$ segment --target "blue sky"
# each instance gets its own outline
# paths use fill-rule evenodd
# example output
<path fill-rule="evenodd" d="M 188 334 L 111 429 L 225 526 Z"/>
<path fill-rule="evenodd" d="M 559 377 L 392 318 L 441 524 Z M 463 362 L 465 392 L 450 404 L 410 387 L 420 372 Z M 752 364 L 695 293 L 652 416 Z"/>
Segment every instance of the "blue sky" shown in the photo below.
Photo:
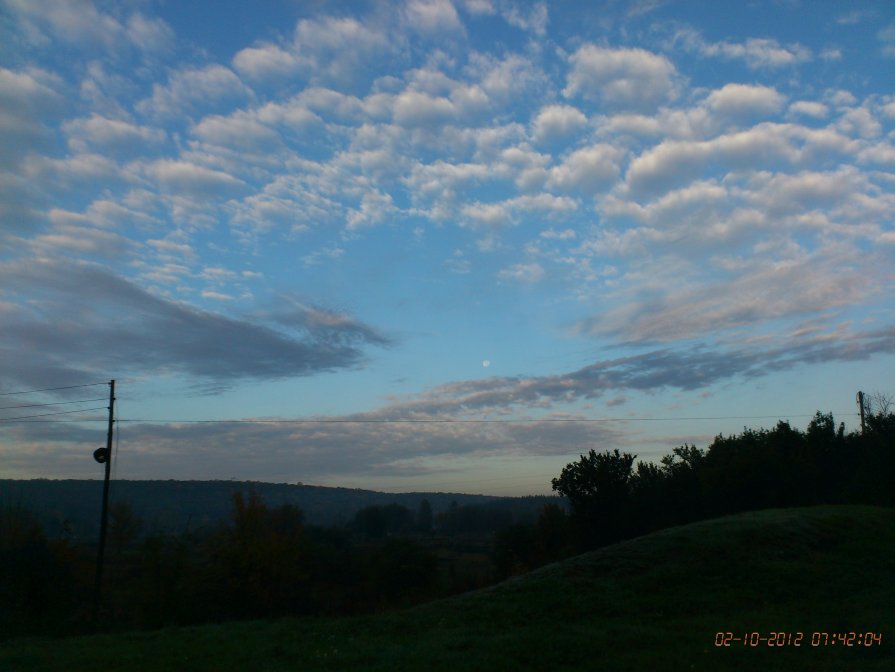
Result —
<path fill-rule="evenodd" d="M 895 227 L 895 9 L 890 2 L 634 2 L 526 3 L 503 0 L 360 2 L 116 2 L 0 1 L 0 430 L 0 477 L 99 478 L 90 454 L 104 439 L 103 411 L 67 412 L 102 406 L 103 386 L 18 394 L 29 391 L 118 380 L 119 478 L 249 479 L 373 488 L 523 494 L 550 492 L 550 479 L 581 452 L 618 448 L 654 460 L 686 441 L 704 448 L 714 435 L 788 420 L 803 428 L 816 410 L 832 411 L 854 429 L 855 391 L 893 391 Z"/>

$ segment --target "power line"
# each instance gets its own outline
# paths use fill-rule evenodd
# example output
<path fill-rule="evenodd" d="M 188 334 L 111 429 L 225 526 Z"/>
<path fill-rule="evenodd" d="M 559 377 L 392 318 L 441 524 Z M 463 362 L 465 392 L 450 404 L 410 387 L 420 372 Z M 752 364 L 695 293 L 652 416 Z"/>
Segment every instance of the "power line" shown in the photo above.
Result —
<path fill-rule="evenodd" d="M 36 418 L 49 416 L 64 415 L 105 409 L 107 407 L 94 407 L 96 408 L 82 409 L 50 413 L 13 417 L 11 418 L 0 418 L 0 423 L 22 420 L 32 418 Z M 79 421 L 85 421 L 84 419 Z"/>
<path fill-rule="evenodd" d="M 773 415 L 727 416 L 659 417 L 616 417 L 594 418 L 488 419 L 410 419 L 406 418 L 390 419 L 368 418 L 363 419 L 337 418 L 314 419 L 310 418 L 258 419 L 158 419 L 118 418 L 116 422 L 143 423 L 205 424 L 525 424 L 548 423 L 580 423 L 662 421 L 691 421 L 765 419 L 772 418 L 776 419 L 802 417 L 814 417 L 815 414 L 775 414 Z M 837 413 L 838 416 L 858 414 L 852 413 Z"/>
<path fill-rule="evenodd" d="M 77 403 L 84 403 L 96 401 L 103 401 L 105 398 L 93 398 L 91 399 L 86 399 L 71 401 L 52 402 L 36 404 L 30 404 L 0 407 L 0 410 L 5 410 L 19 408 L 25 408 L 72 404 Z"/>
<path fill-rule="evenodd" d="M 1 393 L 0 396 L 5 396 L 27 394 L 41 392 L 62 390 L 96 386 L 103 385 L 108 385 L 108 382 L 103 382 L 101 383 L 96 383 L 77 385 L 57 387 L 22 391 Z"/>

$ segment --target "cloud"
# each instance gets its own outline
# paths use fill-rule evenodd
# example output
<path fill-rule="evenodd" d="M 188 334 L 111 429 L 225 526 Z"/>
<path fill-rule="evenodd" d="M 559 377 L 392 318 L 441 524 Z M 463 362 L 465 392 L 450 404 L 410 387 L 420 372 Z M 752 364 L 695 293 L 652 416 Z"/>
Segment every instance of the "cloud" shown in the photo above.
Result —
<path fill-rule="evenodd" d="M 149 53 L 158 53 L 169 51 L 173 46 L 175 39 L 173 31 L 163 20 L 155 18 L 151 19 L 145 17 L 141 14 L 137 13 L 130 16 L 127 22 L 126 34 L 130 42 L 135 45 L 142 51 Z"/>
<path fill-rule="evenodd" d="M 877 38 L 880 44 L 880 52 L 884 57 L 895 58 L 895 21 L 887 26 L 881 29 L 877 33 Z"/>
<path fill-rule="evenodd" d="M 443 484 L 445 474 L 451 474 L 468 489 L 468 478 L 454 463 L 474 459 L 481 469 L 483 459 L 517 460 L 524 457 L 573 455 L 584 446 L 611 446 L 624 444 L 625 435 L 611 423 L 559 422 L 555 420 L 581 419 L 577 415 L 555 414 L 524 423 L 442 423 L 390 422 L 387 416 L 376 413 L 334 417 L 316 416 L 299 422 L 246 418 L 233 422 L 207 423 L 163 423 L 143 420 L 128 411 L 128 417 L 139 422 L 120 422 L 128 449 L 119 456 L 119 473 L 143 479 L 168 479 L 173 472 L 185 479 L 229 479 L 236 475 L 241 479 L 281 482 L 332 483 L 343 486 L 354 481 L 370 483 L 370 478 L 436 475 Z M 4 429 L 18 447 L 13 453 L 0 452 L 6 468 L 12 473 L 37 474 L 53 478 L 93 477 L 96 465 L 85 454 L 83 446 L 102 442 L 104 429 L 80 428 L 72 424 L 26 423 Z M 52 460 L 35 447 L 53 445 Z M 118 390 L 127 391 L 127 385 L 119 383 Z"/>
<path fill-rule="evenodd" d="M 29 0 L 10 0 L 9 6 L 21 17 L 49 31 L 57 39 L 66 43 L 72 43 L 87 47 L 102 46 L 110 49 L 123 38 L 124 27 L 113 17 L 99 12 L 90 0 L 78 2 L 68 2 L 64 0 L 40 0 L 36 2 Z"/>
<path fill-rule="evenodd" d="M 551 86 L 551 81 L 540 65 L 530 58 L 516 53 L 509 53 L 501 59 L 487 54 L 471 54 L 468 69 L 471 74 L 478 77 L 480 86 L 492 101 L 499 105 L 509 105 L 522 100 L 528 101 L 541 98 Z"/>
<path fill-rule="evenodd" d="M 258 120 L 257 116 L 254 112 L 238 111 L 228 116 L 207 116 L 192 128 L 193 133 L 207 143 L 250 153 L 263 153 L 277 148 L 282 144 L 278 133 Z"/>
<path fill-rule="evenodd" d="M 830 129 L 812 129 L 796 125 L 765 122 L 745 130 L 722 134 L 710 140 L 694 141 L 666 140 L 640 154 L 630 162 L 625 180 L 634 195 L 652 194 L 699 177 L 709 165 L 729 169 L 764 168 L 779 166 L 780 162 L 791 165 L 808 164 L 833 156 L 839 156 L 856 153 L 857 146 L 847 136 Z"/>
<path fill-rule="evenodd" d="M 302 19 L 296 25 L 291 48 L 302 67 L 312 74 L 312 82 L 319 84 L 333 84 L 345 87 L 355 85 L 369 72 L 371 64 L 380 61 L 396 49 L 396 44 L 384 33 L 353 18 L 324 17 L 320 19 Z M 250 54 L 256 65 L 262 56 L 276 70 L 282 70 L 287 60 L 283 55 L 268 48 L 265 54 Z M 249 64 L 244 56 L 241 63 L 244 68 Z"/>
<path fill-rule="evenodd" d="M 296 55 L 274 44 L 267 44 L 262 46 L 242 49 L 233 58 L 233 67 L 241 76 L 253 80 L 264 81 L 286 77 L 298 71 L 302 64 L 300 60 Z"/>
<path fill-rule="evenodd" d="M 699 283 L 657 292 L 656 298 L 635 301 L 579 323 L 581 332 L 592 334 L 611 334 L 627 342 L 664 342 L 685 340 L 740 327 L 764 324 L 774 320 L 821 313 L 833 309 L 860 303 L 866 300 L 871 281 L 854 267 L 855 258 L 825 258 L 817 255 L 779 261 L 757 258 L 748 264 L 745 270 L 731 279 L 717 280 L 702 278 Z"/>
<path fill-rule="evenodd" d="M 34 42 L 42 41 L 42 31 L 48 31 L 55 40 L 87 50 L 101 48 L 108 51 L 114 51 L 131 45 L 144 53 L 157 53 L 169 50 L 173 43 L 174 33 L 163 20 L 148 18 L 139 13 L 131 14 L 124 24 L 113 16 L 99 11 L 92 0 L 10 0 L 7 4 L 17 19 L 28 27 L 22 30 Z"/>
<path fill-rule="evenodd" d="M 601 104 L 605 107 L 640 110 L 651 110 L 675 95 L 674 79 L 676 74 L 675 66 L 666 57 L 641 49 L 611 49 L 589 44 L 581 47 L 569 58 L 571 68 L 563 94 L 568 98 L 580 98 Z"/>
<path fill-rule="evenodd" d="M 618 178 L 620 171 L 619 164 L 624 154 L 623 150 L 607 144 L 597 144 L 577 150 L 565 157 L 561 164 L 552 168 L 548 182 L 548 187 L 564 190 L 575 190 L 590 194 L 596 193 L 605 189 Z"/>
<path fill-rule="evenodd" d="M 146 169 L 149 174 L 156 179 L 164 191 L 172 193 L 198 197 L 207 196 L 229 197 L 244 193 L 247 189 L 247 185 L 241 180 L 230 175 L 185 161 L 165 160 L 159 160 L 148 165 Z"/>
<path fill-rule="evenodd" d="M 152 96 L 138 103 L 137 108 L 140 112 L 163 118 L 191 115 L 200 110 L 231 108 L 252 99 L 254 95 L 231 70 L 221 65 L 214 64 L 199 68 L 191 68 L 175 71 L 169 77 L 166 85 L 154 84 Z"/>
<path fill-rule="evenodd" d="M 532 5 L 525 3 L 525 7 L 529 9 L 527 16 L 522 8 L 518 4 L 511 2 L 503 2 L 501 5 L 501 15 L 509 24 L 523 30 L 530 31 L 536 35 L 541 36 L 545 36 L 549 18 L 548 6 L 543 2 L 539 2 Z"/>
<path fill-rule="evenodd" d="M 31 243 L 31 247 L 41 255 L 96 255 L 110 259 L 119 258 L 133 249 L 134 245 L 132 241 L 116 233 L 92 227 L 57 221 L 51 230 L 36 237 Z M 51 220 L 56 219 L 51 211 Z"/>
<path fill-rule="evenodd" d="M 462 23 L 456 10 L 450 0 L 410 0 L 405 9 L 407 24 L 416 30 L 427 33 L 463 31 Z"/>
<path fill-rule="evenodd" d="M 551 143 L 568 137 L 584 128 L 587 123 L 587 118 L 581 111 L 574 107 L 566 105 L 548 105 L 541 109 L 532 124 L 532 136 L 536 142 Z"/>
<path fill-rule="evenodd" d="M 542 266 L 536 262 L 530 263 L 518 263 L 513 265 L 498 272 L 497 276 L 500 280 L 509 281 L 525 284 L 532 284 L 540 281 L 544 276 L 545 272 Z"/>
<path fill-rule="evenodd" d="M 474 228 L 487 227 L 491 229 L 495 229 L 510 224 L 512 220 L 511 213 L 504 204 L 498 203 L 485 203 L 475 202 L 463 205 L 461 209 L 461 216 L 467 220 L 471 220 Z"/>
<path fill-rule="evenodd" d="M 70 146 L 81 149 L 91 146 L 108 151 L 137 151 L 144 148 L 153 149 L 166 140 L 166 134 L 163 129 L 137 125 L 123 120 L 107 118 L 94 113 L 88 118 L 81 118 L 65 122 L 61 128 L 69 137 Z"/>
<path fill-rule="evenodd" d="M 707 97 L 707 104 L 714 112 L 723 116 L 737 118 L 772 115 L 780 111 L 786 98 L 771 87 L 756 85 L 748 85 L 731 83 L 726 85 L 722 89 L 714 91 Z"/>
<path fill-rule="evenodd" d="M 601 360 L 568 373 L 540 376 L 497 377 L 454 382 L 432 388 L 413 398 L 398 400 L 377 412 L 382 416 L 396 418 L 419 418 L 449 415 L 460 417 L 524 408 L 549 408 L 554 405 L 599 398 L 608 393 L 616 395 L 622 392 L 657 392 L 668 388 L 689 391 L 703 389 L 724 381 L 755 378 L 807 364 L 865 360 L 875 355 L 895 353 L 895 326 L 881 329 L 857 332 L 843 331 L 788 334 L 774 342 L 760 346 L 746 344 L 732 345 L 699 345 L 660 349 L 614 359 Z"/>
<path fill-rule="evenodd" d="M 814 101 L 796 101 L 789 106 L 789 113 L 792 115 L 804 115 L 818 119 L 822 119 L 827 117 L 829 113 L 829 108 L 824 104 Z"/>
<path fill-rule="evenodd" d="M 813 57 L 811 50 L 799 44 L 781 45 L 777 40 L 766 38 L 751 38 L 739 43 L 727 41 L 715 42 L 708 42 L 697 32 L 691 29 L 686 29 L 678 32 L 673 39 L 673 44 L 679 44 L 688 51 L 694 52 L 706 57 L 743 60 L 751 70 L 772 69 L 791 66 L 810 61 Z"/>
<path fill-rule="evenodd" d="M 274 380 L 313 375 L 361 365 L 364 360 L 363 347 L 390 343 L 377 330 L 349 317 L 314 309 L 294 308 L 277 315 L 275 320 L 260 321 L 217 314 L 150 294 L 139 286 L 96 265 L 66 261 L 58 258 L 0 263 L 0 284 L 6 297 L 18 302 L 32 296 L 31 302 L 17 303 L 17 309 L 0 324 L 0 349 L 7 379 L 23 386 L 44 387 L 81 383 L 85 380 L 115 376 L 175 373 L 190 377 L 198 383 L 230 384 L 240 380 Z"/>
<path fill-rule="evenodd" d="M 409 128 L 435 126 L 449 123 L 455 119 L 456 109 L 454 105 L 449 99 L 441 97 L 434 97 L 424 93 L 408 91 L 397 96 L 394 105 L 393 119 L 396 124 Z"/>
<path fill-rule="evenodd" d="M 26 154 L 49 144 L 52 134 L 44 123 L 61 115 L 64 108 L 64 98 L 58 91 L 63 86 L 52 74 L 33 67 L 19 72 L 0 67 L 0 143 L 4 149 L 0 154 L 0 168 L 15 166 Z"/>

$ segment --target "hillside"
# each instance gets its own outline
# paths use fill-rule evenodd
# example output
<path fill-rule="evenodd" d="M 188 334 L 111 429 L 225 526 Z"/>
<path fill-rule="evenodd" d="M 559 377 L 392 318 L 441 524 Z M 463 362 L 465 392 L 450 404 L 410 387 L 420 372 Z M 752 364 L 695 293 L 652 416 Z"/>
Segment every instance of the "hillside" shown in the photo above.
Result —
<path fill-rule="evenodd" d="M 673 528 L 601 549 L 480 591 L 404 611 L 359 618 L 253 622 L 62 640 L 19 640 L 0 645 L 0 669 L 9 670 L 421 670 L 812 670 L 895 670 L 895 610 L 895 510 L 869 507 L 817 507 L 754 512 Z M 715 647 L 716 632 L 804 633 L 801 646 Z M 882 632 L 882 644 L 869 647 L 811 646 L 812 632 Z"/>
<path fill-rule="evenodd" d="M 498 501 L 504 506 L 534 517 L 544 501 L 556 501 L 541 497 L 511 498 L 451 493 L 386 493 L 367 490 L 306 485 L 235 481 L 116 480 L 111 483 L 111 502 L 121 501 L 129 503 L 144 522 L 146 529 L 177 533 L 222 521 L 231 513 L 231 493 L 255 491 L 271 508 L 290 503 L 302 510 L 309 524 L 328 526 L 349 521 L 359 509 L 370 506 L 397 503 L 415 511 L 423 499 L 428 499 L 435 513 L 446 510 L 454 500 L 460 505 L 481 504 Z M 25 508 L 37 514 L 47 535 L 54 538 L 62 533 L 64 520 L 75 538 L 93 538 L 97 534 L 103 482 L 95 480 L 20 480 L 0 479 L 0 506 L 16 506 Z"/>

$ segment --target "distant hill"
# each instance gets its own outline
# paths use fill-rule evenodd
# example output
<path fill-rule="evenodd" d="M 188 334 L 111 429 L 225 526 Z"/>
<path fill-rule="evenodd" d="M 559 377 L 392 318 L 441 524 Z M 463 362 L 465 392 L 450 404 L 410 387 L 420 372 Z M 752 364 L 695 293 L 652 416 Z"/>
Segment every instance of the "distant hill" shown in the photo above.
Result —
<path fill-rule="evenodd" d="M 447 509 L 453 501 L 460 505 L 489 505 L 512 509 L 520 520 L 533 518 L 544 503 L 558 498 L 538 497 L 513 498 L 449 493 L 384 493 L 369 490 L 242 481 L 116 480 L 111 485 L 110 502 L 128 502 L 144 522 L 144 531 L 183 532 L 219 522 L 230 514 L 232 493 L 254 491 L 272 508 L 288 503 L 302 509 L 307 523 L 324 526 L 341 524 L 351 520 L 357 511 L 368 506 L 396 503 L 416 511 L 423 499 L 427 499 L 436 514 Z M 0 480 L 0 507 L 21 506 L 36 513 L 49 537 L 62 536 L 66 527 L 74 538 L 91 537 L 97 533 L 102 494 L 102 482 L 97 480 L 37 480 Z"/>
<path fill-rule="evenodd" d="M 829 506 L 752 512 L 664 530 L 557 563 L 488 589 L 398 612 L 343 619 L 311 618 L 224 624 L 138 633 L 54 640 L 26 639 L 0 644 L 0 669 L 37 670 L 103 669 L 107 671 L 193 669 L 225 671 L 280 670 L 447 670 L 611 670 L 815 672 L 882 672 L 895 669 L 895 510 L 871 507 Z M 850 647 L 832 639 L 833 633 L 855 633 Z M 867 632 L 880 636 L 881 642 L 864 643 Z M 715 646 L 727 636 L 730 646 Z"/>

